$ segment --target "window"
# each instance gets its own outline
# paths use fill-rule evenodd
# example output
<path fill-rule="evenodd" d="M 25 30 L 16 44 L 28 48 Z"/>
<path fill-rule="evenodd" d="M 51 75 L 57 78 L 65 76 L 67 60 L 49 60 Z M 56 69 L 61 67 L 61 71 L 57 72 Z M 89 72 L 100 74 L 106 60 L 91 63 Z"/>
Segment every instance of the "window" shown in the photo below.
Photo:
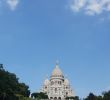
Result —
<path fill-rule="evenodd" d="M 51 84 L 52 85 L 55 83 L 52 81 Z"/>
<path fill-rule="evenodd" d="M 60 80 L 60 84 L 61 86 L 61 82 Z"/>
<path fill-rule="evenodd" d="M 57 88 L 55 88 L 55 93 L 57 93 Z"/>
<path fill-rule="evenodd" d="M 66 92 L 66 95 L 68 95 L 68 92 Z"/>

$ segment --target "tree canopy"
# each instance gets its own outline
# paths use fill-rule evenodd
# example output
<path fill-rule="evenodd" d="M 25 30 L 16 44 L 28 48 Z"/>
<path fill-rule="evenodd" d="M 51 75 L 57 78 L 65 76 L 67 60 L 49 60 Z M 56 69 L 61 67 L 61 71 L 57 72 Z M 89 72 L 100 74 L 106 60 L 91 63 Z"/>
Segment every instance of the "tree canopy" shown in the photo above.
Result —
<path fill-rule="evenodd" d="M 14 73 L 11 73 L 7 71 L 3 68 L 3 64 L 0 64 L 0 100 L 19 100 L 17 99 L 21 96 L 25 97 L 29 97 L 30 93 L 29 87 L 24 83 L 20 83 L 18 78 L 17 77 Z"/>
<path fill-rule="evenodd" d="M 32 98 L 43 99 L 48 99 L 48 95 L 45 93 L 42 92 L 38 93 L 32 93 L 31 96 Z"/>
<path fill-rule="evenodd" d="M 102 95 L 97 96 L 92 93 L 91 93 L 83 100 L 110 100 L 110 91 L 105 91 L 107 92 L 103 92 Z"/>

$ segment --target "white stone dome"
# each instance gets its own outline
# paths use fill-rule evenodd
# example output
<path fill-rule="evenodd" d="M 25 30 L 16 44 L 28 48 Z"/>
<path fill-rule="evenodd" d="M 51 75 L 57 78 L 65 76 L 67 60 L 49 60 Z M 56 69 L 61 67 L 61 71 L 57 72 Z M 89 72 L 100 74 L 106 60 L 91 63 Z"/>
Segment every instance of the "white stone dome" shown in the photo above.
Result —
<path fill-rule="evenodd" d="M 55 69 L 53 71 L 51 76 L 63 76 L 63 74 L 58 65 L 59 64 L 56 64 Z"/>
<path fill-rule="evenodd" d="M 45 78 L 44 85 L 48 85 L 49 84 L 49 80 L 47 79 L 46 80 Z"/>
<path fill-rule="evenodd" d="M 64 83 L 65 85 L 69 85 L 70 84 L 68 79 L 65 79 Z"/>

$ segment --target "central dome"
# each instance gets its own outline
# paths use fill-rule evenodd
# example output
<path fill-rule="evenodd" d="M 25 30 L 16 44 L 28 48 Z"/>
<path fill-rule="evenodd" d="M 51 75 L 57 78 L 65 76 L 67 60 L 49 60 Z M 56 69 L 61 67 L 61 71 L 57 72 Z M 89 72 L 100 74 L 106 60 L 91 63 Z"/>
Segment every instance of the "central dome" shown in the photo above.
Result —
<path fill-rule="evenodd" d="M 51 77 L 63 77 L 63 74 L 58 65 L 57 63 L 52 73 Z"/>

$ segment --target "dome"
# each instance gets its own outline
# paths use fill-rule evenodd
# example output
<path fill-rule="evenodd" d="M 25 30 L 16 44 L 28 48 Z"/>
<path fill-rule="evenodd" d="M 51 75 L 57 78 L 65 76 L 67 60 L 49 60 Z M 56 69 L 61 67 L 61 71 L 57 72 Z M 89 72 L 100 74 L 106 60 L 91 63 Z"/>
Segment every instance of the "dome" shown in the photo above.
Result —
<path fill-rule="evenodd" d="M 48 85 L 49 84 L 49 80 L 47 79 L 46 80 L 45 78 L 44 85 Z"/>
<path fill-rule="evenodd" d="M 55 67 L 55 68 L 52 73 L 52 76 L 63 76 L 62 72 L 59 67 L 57 63 Z"/>
<path fill-rule="evenodd" d="M 64 83 L 65 85 L 69 85 L 70 84 L 68 79 L 65 79 Z"/>

